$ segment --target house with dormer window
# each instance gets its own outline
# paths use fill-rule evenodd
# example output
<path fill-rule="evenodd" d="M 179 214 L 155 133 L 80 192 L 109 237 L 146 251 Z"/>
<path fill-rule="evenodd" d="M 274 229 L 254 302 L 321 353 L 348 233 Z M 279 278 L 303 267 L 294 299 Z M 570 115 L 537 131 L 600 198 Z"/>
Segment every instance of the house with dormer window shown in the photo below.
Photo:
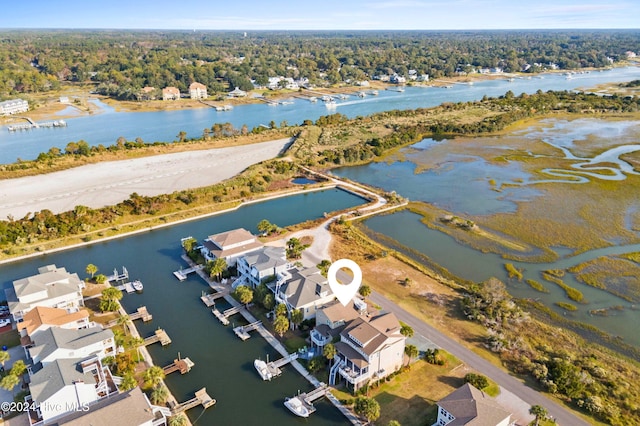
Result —
<path fill-rule="evenodd" d="M 285 271 L 278 275 L 274 291 L 276 302 L 285 304 L 289 312 L 293 310 L 301 310 L 303 314 L 303 320 L 311 319 L 315 318 L 317 308 L 325 305 L 335 298 L 331 290 L 327 279 L 320 272 L 318 268 L 312 267 L 311 268 L 293 269 L 289 271 Z"/>
<path fill-rule="evenodd" d="M 507 426 L 511 424 L 511 415 L 491 397 L 467 383 L 450 394 L 437 402 L 438 410 L 438 416 L 436 421 L 433 426 L 459 425 L 476 426 Z"/>
<path fill-rule="evenodd" d="M 217 258 L 225 259 L 228 266 L 235 265 L 238 258 L 243 255 L 261 248 L 263 245 L 256 237 L 244 228 L 239 228 L 234 230 L 208 236 L 205 240 L 201 248 L 202 255 L 208 260 L 213 260 Z"/>
<path fill-rule="evenodd" d="M 266 280 L 275 279 L 279 275 L 292 268 L 292 264 L 287 259 L 284 247 L 277 247 L 267 246 L 240 256 L 237 261 L 237 265 L 238 278 L 234 283 L 234 287 L 238 285 L 248 285 L 254 288 Z"/>

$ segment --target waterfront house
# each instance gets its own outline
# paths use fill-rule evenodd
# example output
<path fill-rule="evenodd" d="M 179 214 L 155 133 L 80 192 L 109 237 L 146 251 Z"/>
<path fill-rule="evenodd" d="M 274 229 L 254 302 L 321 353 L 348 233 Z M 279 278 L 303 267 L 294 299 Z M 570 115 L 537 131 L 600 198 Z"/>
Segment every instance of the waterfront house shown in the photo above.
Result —
<path fill-rule="evenodd" d="M 103 366 L 98 355 L 87 358 L 58 359 L 46 365 L 36 373 L 30 376 L 30 395 L 27 400 L 30 406 L 34 405 L 36 409 L 30 412 L 30 424 L 53 424 L 53 420 L 68 413 L 87 410 L 90 404 L 119 392 L 108 367 Z"/>
<path fill-rule="evenodd" d="M 278 275 L 292 268 L 292 264 L 287 259 L 284 247 L 277 247 L 267 246 L 240 256 L 237 260 L 237 267 L 238 279 L 235 281 L 234 286 L 241 285 L 248 285 L 255 288 L 261 283 L 271 279 L 275 280 Z"/>
<path fill-rule="evenodd" d="M 73 412 L 57 420 L 56 424 L 62 426 L 84 426 L 88 425 L 97 426 L 110 426 L 114 425 L 125 426 L 157 426 L 166 424 L 166 418 L 170 416 L 171 412 L 168 408 L 152 405 L 149 400 L 139 387 L 137 387 L 129 391 L 114 395 L 107 399 L 100 400 L 90 405 L 87 411 Z"/>
<path fill-rule="evenodd" d="M 19 113 L 29 111 L 29 105 L 27 101 L 22 99 L 13 99 L 1 102 L 0 103 L 0 115 L 11 115 Z"/>
<path fill-rule="evenodd" d="M 166 101 L 167 100 L 176 100 L 180 99 L 180 92 L 178 88 L 169 86 L 171 87 L 166 87 L 162 89 L 162 99 Z"/>
<path fill-rule="evenodd" d="M 234 230 L 208 236 L 203 243 L 201 250 L 202 255 L 208 260 L 213 260 L 217 258 L 224 258 L 228 266 L 235 265 L 238 258 L 243 255 L 261 248 L 264 245 L 258 241 L 256 237 L 244 228 L 239 228 Z"/>
<path fill-rule="evenodd" d="M 139 99 L 145 101 L 151 100 L 155 100 L 156 98 L 156 87 L 146 86 L 141 89 L 139 93 Z"/>
<path fill-rule="evenodd" d="M 494 399 L 467 383 L 439 401 L 437 402 L 438 408 L 438 416 L 436 421 L 432 426 L 459 425 L 466 425 L 471 426 L 475 425 L 490 426 L 507 426 L 511 424 L 511 414 L 503 409 Z"/>
<path fill-rule="evenodd" d="M 247 96 L 247 92 L 240 89 L 238 88 L 240 87 L 235 87 L 235 89 L 227 94 L 229 95 L 227 96 L 232 97 L 238 98 L 241 97 L 245 97 Z"/>
<path fill-rule="evenodd" d="M 46 330 L 52 327 L 58 327 L 70 329 L 80 329 L 96 325 L 89 320 L 89 312 L 85 309 L 81 309 L 75 312 L 70 313 L 63 309 L 38 306 L 33 309 L 23 316 L 23 321 L 17 323 L 17 328 L 21 338 L 21 344 L 26 349 L 34 344 L 30 337 L 37 332 Z"/>
<path fill-rule="evenodd" d="M 197 82 L 194 82 L 190 84 L 189 89 L 190 98 L 193 99 L 206 99 L 207 97 L 207 88 L 206 86 L 202 84 Z"/>
<path fill-rule="evenodd" d="M 312 319 L 316 317 L 316 309 L 334 300 L 335 297 L 332 292 L 327 280 L 315 266 L 310 268 L 294 269 L 280 273 L 276 282 L 275 291 L 275 298 L 278 303 L 284 303 L 290 313 L 293 310 L 301 310 L 303 314 L 303 320 Z"/>
<path fill-rule="evenodd" d="M 16 321 L 21 321 L 26 313 L 38 306 L 66 309 L 70 312 L 77 311 L 83 304 L 82 290 L 85 286 L 84 281 L 80 280 L 76 273 L 68 273 L 64 267 L 59 268 L 54 265 L 49 265 L 37 269 L 40 274 L 13 281 L 13 286 L 5 290 L 7 300 L 10 311 Z"/>
<path fill-rule="evenodd" d="M 34 333 L 31 337 L 34 345 L 28 349 L 29 355 L 33 363 L 32 369 L 37 369 L 41 363 L 43 366 L 60 359 L 86 358 L 96 355 L 100 360 L 107 356 L 115 356 L 116 352 L 116 346 L 113 332 L 109 329 L 103 329 L 97 326 L 83 329 L 67 329 L 59 327 L 53 327 Z"/>
<path fill-rule="evenodd" d="M 340 341 L 335 343 L 336 355 L 329 376 L 329 385 L 335 385 L 342 377 L 346 382 L 348 387 L 356 391 L 372 380 L 380 380 L 400 369 L 403 363 L 406 338 L 400 333 L 401 325 L 393 313 L 384 313 L 370 319 L 359 317 L 349 322 L 340 333 Z"/>
<path fill-rule="evenodd" d="M 332 341 L 343 330 L 347 323 L 359 317 L 367 314 L 367 304 L 359 298 L 355 297 L 345 306 L 337 300 L 332 302 L 317 309 L 316 314 L 316 324 L 310 335 L 312 346 L 318 347 L 320 354 L 324 346 Z"/>

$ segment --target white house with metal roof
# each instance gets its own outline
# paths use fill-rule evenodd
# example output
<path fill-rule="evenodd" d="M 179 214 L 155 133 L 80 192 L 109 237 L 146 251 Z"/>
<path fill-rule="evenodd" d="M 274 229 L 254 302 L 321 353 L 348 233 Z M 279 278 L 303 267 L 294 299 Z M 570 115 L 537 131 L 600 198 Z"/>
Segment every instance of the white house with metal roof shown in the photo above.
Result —
<path fill-rule="evenodd" d="M 302 310 L 304 320 L 315 318 L 317 308 L 326 304 L 336 299 L 330 288 L 327 278 L 322 275 L 317 267 L 310 268 L 294 269 L 279 274 L 275 289 L 275 298 L 278 303 L 284 303 L 287 307 L 288 311 L 297 310 Z"/>
<path fill-rule="evenodd" d="M 237 270 L 239 278 L 235 281 L 234 285 L 249 285 L 255 288 L 262 282 L 272 277 L 275 279 L 278 275 L 294 267 L 286 258 L 286 252 L 284 247 L 278 247 L 266 246 L 245 254 L 237 258 Z"/>
<path fill-rule="evenodd" d="M 116 346 L 113 332 L 109 329 L 103 329 L 97 326 L 83 329 L 67 329 L 58 327 L 54 327 L 34 333 L 31 337 L 34 345 L 28 349 L 29 355 L 32 360 L 34 365 L 41 363 L 45 365 L 59 359 L 86 358 L 92 356 L 97 356 L 101 359 L 107 356 L 115 356 L 116 352 Z"/>

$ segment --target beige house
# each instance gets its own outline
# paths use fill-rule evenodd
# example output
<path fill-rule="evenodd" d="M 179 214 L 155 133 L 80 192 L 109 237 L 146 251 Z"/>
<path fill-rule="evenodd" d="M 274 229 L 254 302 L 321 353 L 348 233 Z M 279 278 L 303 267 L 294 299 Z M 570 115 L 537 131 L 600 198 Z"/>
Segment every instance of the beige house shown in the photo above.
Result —
<path fill-rule="evenodd" d="M 206 99 L 207 97 L 207 88 L 206 86 L 202 84 L 197 82 L 194 82 L 190 84 L 189 89 L 190 98 L 193 99 Z"/>
<path fill-rule="evenodd" d="M 263 247 L 262 243 L 258 241 L 256 237 L 244 228 L 239 228 L 234 230 L 208 236 L 205 240 L 201 248 L 201 252 L 207 260 L 212 260 L 218 258 L 224 258 L 228 266 L 235 265 L 238 258 L 250 252 L 254 251 Z"/>
<path fill-rule="evenodd" d="M 494 399 L 467 383 L 439 401 L 438 402 L 438 417 L 433 426 L 457 425 L 478 426 L 507 426 L 511 424 L 511 414 L 503 409 Z"/>
<path fill-rule="evenodd" d="M 85 309 L 81 309 L 75 312 L 70 313 L 63 309 L 38 306 L 24 315 L 22 322 L 17 323 L 17 328 L 21 337 L 21 344 L 25 349 L 33 344 L 30 336 L 34 335 L 37 332 L 46 330 L 52 327 L 59 327 L 69 329 L 80 329 L 96 325 L 89 321 L 89 312 Z"/>
<path fill-rule="evenodd" d="M 336 355 L 329 376 L 329 385 L 335 385 L 342 378 L 354 392 L 371 381 L 380 380 L 400 369 L 403 363 L 406 338 L 400 333 L 401 325 L 393 313 L 384 313 L 370 319 L 361 316 L 347 323 L 340 333 L 340 341 L 335 343 Z"/>
<path fill-rule="evenodd" d="M 166 87 L 162 89 L 162 99 L 166 101 L 167 100 L 176 100 L 180 99 L 180 92 L 178 88 L 174 87 Z"/>

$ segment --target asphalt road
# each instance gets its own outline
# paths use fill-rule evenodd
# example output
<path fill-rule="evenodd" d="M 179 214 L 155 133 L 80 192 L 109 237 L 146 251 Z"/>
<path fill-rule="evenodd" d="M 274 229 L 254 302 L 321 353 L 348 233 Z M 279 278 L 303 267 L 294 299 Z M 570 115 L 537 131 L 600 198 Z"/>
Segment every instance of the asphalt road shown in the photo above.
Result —
<path fill-rule="evenodd" d="M 542 394 L 524 385 L 519 379 L 515 378 L 436 329 L 417 318 L 392 301 L 378 293 L 374 292 L 368 298 L 373 302 L 381 306 L 386 311 L 393 312 L 399 320 L 411 326 L 416 334 L 420 334 L 430 340 L 436 345 L 452 354 L 471 368 L 478 371 L 521 399 L 531 405 L 540 405 L 546 408 L 559 425 L 566 426 L 589 425 L 589 423 L 577 417 L 559 404 L 551 400 Z M 340 282 L 350 282 L 349 276 L 339 276 Z"/>

